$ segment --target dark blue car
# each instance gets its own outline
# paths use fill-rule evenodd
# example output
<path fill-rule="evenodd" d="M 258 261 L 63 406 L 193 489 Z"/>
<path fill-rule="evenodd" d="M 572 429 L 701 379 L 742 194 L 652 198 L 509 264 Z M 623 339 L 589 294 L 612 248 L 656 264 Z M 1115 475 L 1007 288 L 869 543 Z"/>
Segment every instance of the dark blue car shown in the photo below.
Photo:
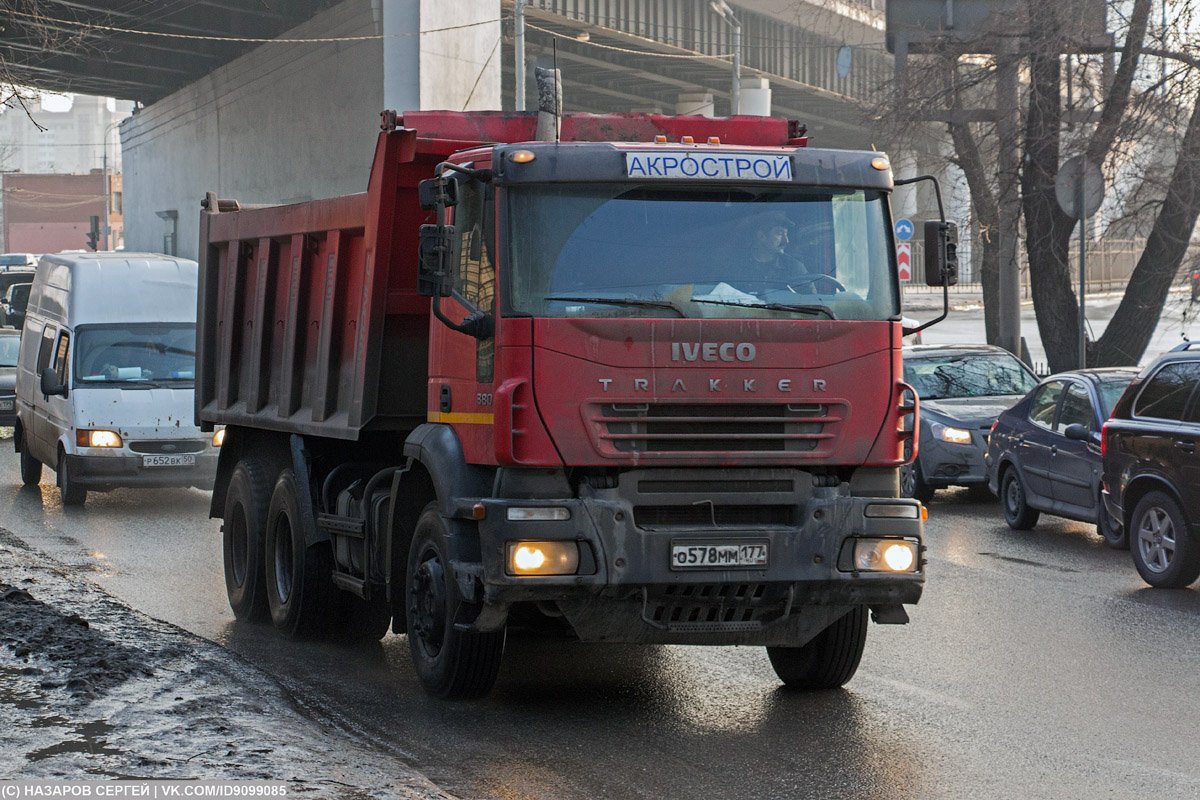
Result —
<path fill-rule="evenodd" d="M 999 417 L 990 437 L 986 459 L 990 489 L 999 496 L 1005 520 L 1015 530 L 1030 530 L 1043 512 L 1071 519 L 1094 523 L 1110 547 L 1128 548 L 1127 534 L 1119 524 L 1114 524 L 1104 506 L 1102 494 L 1101 428 L 1119 397 L 1139 371 L 1135 368 L 1109 368 L 1064 372 L 1045 379 L 1017 404 Z"/>

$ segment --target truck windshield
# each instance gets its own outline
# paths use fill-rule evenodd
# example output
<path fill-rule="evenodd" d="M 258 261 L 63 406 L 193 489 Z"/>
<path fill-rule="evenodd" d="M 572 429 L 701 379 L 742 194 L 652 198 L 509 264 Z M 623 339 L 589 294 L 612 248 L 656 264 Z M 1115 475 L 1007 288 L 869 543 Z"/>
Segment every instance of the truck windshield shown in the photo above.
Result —
<path fill-rule="evenodd" d="M 582 186 L 555 185 L 514 187 L 510 193 L 510 308 L 521 315 L 569 317 L 668 317 L 884 320 L 898 313 L 893 260 L 888 238 L 884 195 L 873 190 L 778 187 L 655 187 L 617 184 Z"/>
<path fill-rule="evenodd" d="M 77 330 L 75 348 L 75 376 L 79 384 L 127 383 L 162 383 L 181 388 L 193 385 L 195 365 L 195 325 L 182 323 L 155 323 L 82 326 Z"/>

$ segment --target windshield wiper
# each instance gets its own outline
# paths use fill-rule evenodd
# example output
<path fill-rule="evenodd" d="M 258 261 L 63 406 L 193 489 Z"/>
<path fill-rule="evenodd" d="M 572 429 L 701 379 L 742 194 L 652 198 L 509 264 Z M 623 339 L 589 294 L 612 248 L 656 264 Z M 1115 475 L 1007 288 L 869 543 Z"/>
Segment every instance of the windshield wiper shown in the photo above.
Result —
<path fill-rule="evenodd" d="M 824 314 L 831 320 L 837 319 L 832 310 L 825 305 L 772 303 L 758 304 L 752 304 L 729 301 L 692 298 L 690 302 L 757 309 L 789 311 L 817 314 Z"/>
<path fill-rule="evenodd" d="M 652 307 L 672 309 L 682 318 L 687 318 L 686 314 L 682 308 L 673 302 L 662 300 L 652 300 L 632 298 L 621 299 L 617 298 L 607 298 L 572 296 L 545 296 L 544 300 L 594 303 L 601 304 Z"/>

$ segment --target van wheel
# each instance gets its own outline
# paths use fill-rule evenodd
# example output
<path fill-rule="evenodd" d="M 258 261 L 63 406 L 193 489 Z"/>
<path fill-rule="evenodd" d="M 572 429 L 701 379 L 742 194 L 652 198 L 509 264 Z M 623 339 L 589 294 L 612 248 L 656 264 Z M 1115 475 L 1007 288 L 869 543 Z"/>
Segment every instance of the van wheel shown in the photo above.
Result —
<path fill-rule="evenodd" d="M 450 562 L 447 531 L 435 503 L 430 503 L 418 519 L 409 553 L 406 586 L 406 617 L 409 643 L 415 669 L 424 689 L 431 695 L 444 699 L 462 699 L 480 697 L 490 692 L 498 674 L 505 641 L 505 631 L 474 633 L 458 630 L 455 623 L 473 621 L 479 606 L 462 601 L 458 593 Z"/>
<path fill-rule="evenodd" d="M 57 483 L 63 505 L 69 507 L 79 507 L 85 504 L 88 489 L 77 484 L 71 473 L 65 452 L 60 450 L 58 457 L 57 470 Z"/>
<path fill-rule="evenodd" d="M 833 689 L 842 686 L 852 678 L 858 668 L 865 645 L 868 620 L 867 607 L 859 605 L 835 621 L 808 643 L 800 647 L 767 647 L 767 654 L 778 677 L 790 688 L 809 690 Z"/>
<path fill-rule="evenodd" d="M 262 621 L 268 617 L 268 608 L 264 567 L 265 530 L 271 496 L 271 486 L 266 465 L 258 459 L 247 458 L 239 461 L 233 471 L 228 485 L 223 516 L 222 535 L 224 572 L 228 600 L 236 618 L 245 621 Z"/>
<path fill-rule="evenodd" d="M 306 546 L 300 506 L 300 490 L 292 469 L 288 468 L 281 472 L 275 484 L 268 509 L 265 539 L 265 577 L 268 606 L 274 627 L 290 639 L 326 634 L 335 622 L 336 597 L 331 578 L 332 556 L 327 542 Z"/>
<path fill-rule="evenodd" d="M 23 440 L 23 431 L 17 426 L 14 437 L 15 443 L 19 445 L 20 453 L 20 473 L 23 485 L 32 486 L 39 484 L 42 476 L 43 466 L 29 451 L 28 445 Z"/>

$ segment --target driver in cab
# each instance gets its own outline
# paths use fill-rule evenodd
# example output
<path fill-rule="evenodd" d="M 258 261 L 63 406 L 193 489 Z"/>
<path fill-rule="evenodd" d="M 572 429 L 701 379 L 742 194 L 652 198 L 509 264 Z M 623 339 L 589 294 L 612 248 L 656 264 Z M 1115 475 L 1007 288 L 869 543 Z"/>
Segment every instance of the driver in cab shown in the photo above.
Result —
<path fill-rule="evenodd" d="M 798 285 L 808 283 L 813 279 L 803 262 L 786 252 L 794 226 L 793 222 L 781 211 L 771 211 L 749 219 L 749 252 L 742 279 L 761 285 L 766 292 L 782 290 L 799 291 Z"/>

